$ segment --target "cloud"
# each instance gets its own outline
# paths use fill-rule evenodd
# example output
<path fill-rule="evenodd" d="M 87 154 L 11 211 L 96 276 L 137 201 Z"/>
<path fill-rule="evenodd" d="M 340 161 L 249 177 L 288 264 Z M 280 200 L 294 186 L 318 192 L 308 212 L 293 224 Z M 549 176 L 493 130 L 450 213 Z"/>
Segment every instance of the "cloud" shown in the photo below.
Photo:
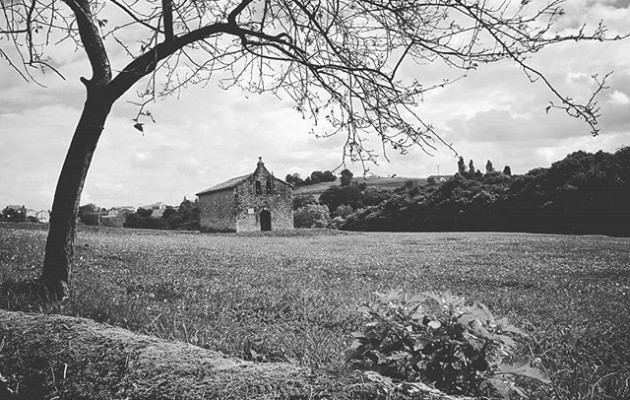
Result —
<path fill-rule="evenodd" d="M 278 178 L 297 171 L 305 176 L 314 170 L 333 169 L 340 164 L 344 135 L 319 140 L 310 133 L 314 121 L 302 119 L 288 99 L 269 95 L 253 95 L 236 90 L 220 90 L 215 81 L 206 87 L 194 87 L 147 105 L 157 122 L 146 122 L 144 135 L 132 127 L 139 108 L 135 88 L 116 103 L 107 122 L 86 181 L 83 203 L 92 202 L 102 206 L 131 205 L 161 201 L 176 205 L 181 199 L 224 180 L 254 171 L 259 155 Z M 509 164 L 515 173 L 523 173 L 537 166 L 545 166 L 578 149 L 614 151 L 622 145 L 630 145 L 630 115 L 628 111 L 630 91 L 630 42 L 561 43 L 535 54 L 528 62 L 542 71 L 562 93 L 577 99 L 588 99 L 594 86 L 590 76 L 615 71 L 607 83 L 612 88 L 600 97 L 602 134 L 597 138 L 591 137 L 587 126 L 557 110 L 544 113 L 550 100 L 558 101 L 540 80 L 531 83 L 516 64 L 506 62 L 484 65 L 453 85 L 427 94 L 417 110 L 457 152 L 481 168 L 489 158 L 497 169 Z M 77 77 L 90 75 L 90 70 L 82 55 L 68 48 L 59 48 L 59 63 L 68 81 L 49 74 L 42 79 L 48 89 L 22 82 L 5 64 L 0 64 L 0 183 L 0 204 L 22 204 L 39 209 L 49 209 L 57 177 L 85 99 L 85 89 Z M 383 156 L 377 166 L 367 165 L 374 174 L 419 177 L 437 173 L 455 173 L 457 166 L 455 154 L 445 146 L 438 145 L 430 156 L 419 149 L 412 149 L 405 157 L 387 149 L 388 163 Z M 558 28 L 567 29 L 604 18 L 611 24 L 611 34 L 625 30 L 630 17 L 627 1 L 599 1 L 573 0 L 565 3 L 567 14 Z M 425 66 L 405 65 L 403 78 L 417 78 L 429 84 L 440 82 L 444 76 L 455 77 L 460 71 L 447 70 L 437 62 Z M 362 165 L 347 163 L 358 177 L 362 172 Z M 371 137 L 369 143 L 380 152 L 379 138 Z M 125 64 L 114 54 L 112 64 L 117 68 Z"/>
<path fill-rule="evenodd" d="M 564 33 L 568 30 L 577 31 L 585 25 L 596 26 L 601 21 L 605 21 L 608 33 L 612 35 L 627 33 L 627 22 L 630 15 L 629 0 L 572 0 L 564 3 L 561 6 L 564 11 L 564 15 L 559 18 L 555 28 Z M 588 29 L 585 33 L 592 32 L 592 29 Z"/>
<path fill-rule="evenodd" d="M 72 131 L 73 125 L 72 121 L 76 118 L 75 109 L 62 105 L 49 105 L 41 107 L 12 112 L 0 112 L 0 126 L 2 130 L 0 142 L 0 180 L 2 184 L 0 191 L 8 201 L 19 204 L 26 203 L 31 207 L 40 209 L 49 208 L 52 201 L 52 195 L 57 177 L 64 159 L 70 139 L 67 133 Z"/>
<path fill-rule="evenodd" d="M 609 99 L 610 103 L 613 105 L 617 105 L 624 106 L 630 104 L 630 97 L 624 93 L 618 90 L 615 90 L 614 92 L 610 94 Z"/>
<path fill-rule="evenodd" d="M 589 129 L 582 121 L 568 116 L 561 111 L 551 109 L 548 114 L 541 110 L 521 115 L 517 112 L 505 110 L 491 110 L 478 113 L 474 117 L 466 119 L 455 119 L 451 123 L 458 128 L 461 140 L 475 142 L 511 142 L 518 143 L 526 141 L 531 145 L 544 144 L 553 141 L 585 136 L 589 134 Z"/>

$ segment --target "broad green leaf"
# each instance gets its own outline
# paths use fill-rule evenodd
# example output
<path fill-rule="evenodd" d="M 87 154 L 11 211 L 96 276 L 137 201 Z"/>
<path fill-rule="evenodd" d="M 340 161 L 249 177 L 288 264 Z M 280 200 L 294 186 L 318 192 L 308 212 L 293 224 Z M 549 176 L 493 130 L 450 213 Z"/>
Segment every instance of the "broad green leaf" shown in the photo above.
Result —
<path fill-rule="evenodd" d="M 496 375 L 517 375 L 531 378 L 547 384 L 551 383 L 551 382 L 540 369 L 533 367 L 529 361 L 530 360 L 523 360 L 515 364 L 503 364 L 499 365 L 499 370 Z"/>
<path fill-rule="evenodd" d="M 436 330 L 438 329 L 443 325 L 438 321 L 435 320 L 428 323 L 428 326 Z"/>

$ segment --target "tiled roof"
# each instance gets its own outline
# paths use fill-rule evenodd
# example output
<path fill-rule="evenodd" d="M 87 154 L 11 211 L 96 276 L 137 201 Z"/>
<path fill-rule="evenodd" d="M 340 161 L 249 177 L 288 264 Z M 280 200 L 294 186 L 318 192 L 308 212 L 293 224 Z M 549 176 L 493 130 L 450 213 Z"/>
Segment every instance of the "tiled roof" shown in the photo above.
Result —
<path fill-rule="evenodd" d="M 197 196 L 201 195 L 219 191 L 233 188 L 244 181 L 249 178 L 253 174 L 246 174 L 246 175 L 235 177 L 211 187 L 196 194 Z"/>

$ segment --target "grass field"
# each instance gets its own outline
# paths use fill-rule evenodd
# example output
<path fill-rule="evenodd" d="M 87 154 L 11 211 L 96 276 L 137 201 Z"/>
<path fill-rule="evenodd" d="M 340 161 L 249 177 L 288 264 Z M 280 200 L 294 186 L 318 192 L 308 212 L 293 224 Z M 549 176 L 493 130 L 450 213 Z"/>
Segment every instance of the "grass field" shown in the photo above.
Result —
<path fill-rule="evenodd" d="M 81 316 L 163 338 L 178 340 L 259 362 L 288 361 L 332 374 L 344 374 L 344 351 L 362 319 L 356 309 L 376 291 L 399 289 L 410 292 L 446 289 L 487 304 L 498 315 L 504 315 L 533 335 L 524 351 L 539 359 L 554 384 L 536 387 L 535 398 L 580 399 L 630 399 L 630 238 L 502 233 L 345 233 L 326 231 L 299 231 L 282 235 L 230 235 L 103 229 L 80 230 L 77 240 L 73 298 L 62 305 L 43 306 L 25 290 L 39 274 L 46 231 L 0 225 L 0 307 L 9 310 L 52 312 Z"/>
<path fill-rule="evenodd" d="M 426 179 L 422 178 L 392 177 L 368 176 L 364 177 L 358 176 L 352 180 L 357 183 L 365 183 L 369 187 L 386 190 L 392 190 L 403 186 L 406 182 L 410 181 L 418 184 L 422 184 L 426 183 Z M 294 188 L 294 194 L 298 195 L 303 194 L 312 194 L 318 198 L 324 191 L 333 186 L 340 186 L 340 180 L 338 179 L 333 182 L 322 182 L 311 185 L 301 186 Z"/>

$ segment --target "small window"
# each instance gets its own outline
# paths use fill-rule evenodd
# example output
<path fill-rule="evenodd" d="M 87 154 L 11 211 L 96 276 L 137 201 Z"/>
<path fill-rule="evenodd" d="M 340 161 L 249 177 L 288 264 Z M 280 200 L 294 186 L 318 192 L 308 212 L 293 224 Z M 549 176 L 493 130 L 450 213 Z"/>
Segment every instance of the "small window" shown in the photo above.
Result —
<path fill-rule="evenodd" d="M 260 181 L 256 181 L 255 184 L 255 194 L 258 195 L 262 194 L 262 190 L 261 183 Z"/>
<path fill-rule="evenodd" d="M 271 194 L 272 192 L 272 183 L 269 179 L 267 182 L 266 180 L 266 190 L 267 194 Z"/>

